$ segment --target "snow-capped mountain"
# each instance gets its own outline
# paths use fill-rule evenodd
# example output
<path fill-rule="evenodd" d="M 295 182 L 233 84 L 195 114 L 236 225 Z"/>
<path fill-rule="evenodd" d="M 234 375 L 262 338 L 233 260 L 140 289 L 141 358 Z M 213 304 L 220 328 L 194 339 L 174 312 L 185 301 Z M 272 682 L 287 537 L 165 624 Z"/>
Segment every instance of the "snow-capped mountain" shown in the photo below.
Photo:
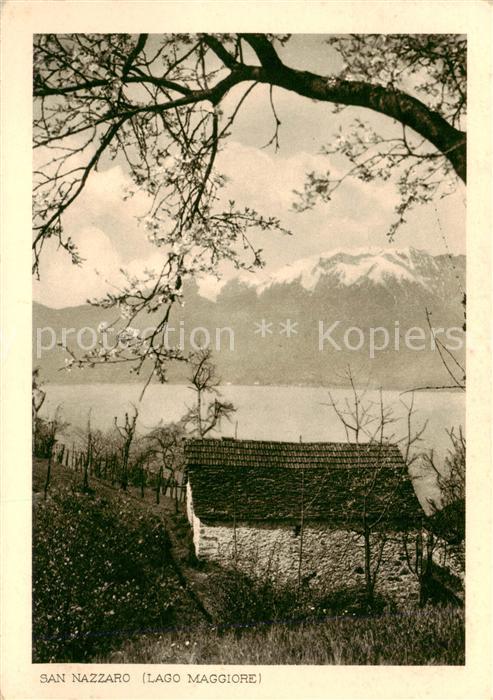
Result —
<path fill-rule="evenodd" d="M 407 249 L 336 250 L 296 261 L 267 276 L 242 275 L 219 283 L 190 281 L 185 287 L 185 306 L 173 308 L 170 326 L 183 328 L 187 345 L 193 328 L 207 329 L 213 345 L 219 372 L 223 380 L 233 383 L 304 383 L 308 384 L 337 383 L 349 364 L 376 384 L 387 388 L 438 385 L 446 380 L 443 365 L 431 342 L 426 313 L 430 312 L 433 325 L 443 329 L 455 328 L 456 337 L 464 322 L 465 256 L 433 256 L 423 250 Z M 55 311 L 35 304 L 34 319 L 36 327 L 97 327 L 100 321 L 112 321 L 115 313 L 86 306 Z M 55 348 L 35 363 L 45 366 L 55 381 L 133 381 L 123 365 L 66 375 L 57 371 L 63 360 Z M 368 342 L 372 329 L 379 329 L 379 344 L 386 331 L 389 337 L 388 345 L 371 357 Z M 421 350 L 409 349 L 404 341 L 408 330 L 417 328 L 426 337 Z M 225 332 L 222 347 L 215 347 L 217 329 L 231 329 L 235 341 L 231 347 Z M 183 380 L 188 369 L 182 364 L 169 374 L 171 380 Z M 321 333 L 334 324 L 333 342 L 321 340 Z M 148 327 L 153 316 L 145 316 L 137 326 Z M 361 347 L 357 347 L 358 336 L 364 339 Z M 352 333 L 346 343 L 345 333 Z M 457 357 L 462 362 L 462 348 Z"/>
<path fill-rule="evenodd" d="M 383 285 L 392 279 L 400 282 L 405 281 L 427 287 L 429 280 L 423 273 L 431 268 L 436 269 L 437 265 L 432 256 L 412 248 L 388 251 L 380 249 L 348 251 L 344 250 L 330 251 L 323 254 L 301 259 L 280 269 L 265 282 L 256 286 L 259 294 L 274 284 L 284 284 L 298 282 L 306 291 L 313 291 L 322 277 L 330 277 L 340 284 L 346 286 L 368 282 Z"/>
<path fill-rule="evenodd" d="M 457 274 L 459 280 L 463 275 L 463 262 L 460 257 L 434 256 L 425 251 L 409 247 L 398 249 L 367 248 L 363 249 L 336 249 L 320 254 L 300 259 L 284 266 L 269 275 L 261 274 L 250 275 L 245 273 L 232 280 L 206 283 L 199 281 L 199 293 L 206 298 L 215 301 L 227 285 L 242 285 L 255 290 L 258 297 L 274 286 L 295 284 L 305 291 L 314 292 L 320 282 L 330 282 L 331 286 L 341 287 L 375 285 L 386 286 L 405 283 L 419 286 L 428 291 L 437 291 L 443 281 L 443 275 L 449 278 L 451 274 Z"/>

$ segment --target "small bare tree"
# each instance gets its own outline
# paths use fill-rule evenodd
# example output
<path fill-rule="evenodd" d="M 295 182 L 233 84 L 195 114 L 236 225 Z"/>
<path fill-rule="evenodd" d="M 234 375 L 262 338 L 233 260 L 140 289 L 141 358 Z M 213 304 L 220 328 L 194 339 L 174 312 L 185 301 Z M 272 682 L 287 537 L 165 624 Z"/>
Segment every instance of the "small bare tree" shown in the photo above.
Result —
<path fill-rule="evenodd" d="M 32 372 L 32 451 L 34 456 L 36 449 L 36 434 L 39 418 L 39 412 L 46 398 L 46 392 L 41 388 L 40 375 L 40 367 L 35 367 Z"/>
<path fill-rule="evenodd" d="M 436 464 L 433 452 L 426 455 L 426 462 L 436 477 L 437 483 L 440 489 L 440 502 L 429 500 L 432 511 L 432 515 L 430 519 L 430 529 L 438 536 L 447 543 L 446 548 L 462 571 L 465 566 L 465 552 L 464 548 L 465 538 L 466 450 L 466 441 L 461 428 L 456 431 L 452 429 L 448 433 L 451 443 L 443 468 L 440 470 Z"/>
<path fill-rule="evenodd" d="M 107 456 L 110 447 L 113 440 L 110 432 L 105 433 L 101 430 L 93 427 L 92 420 L 92 409 L 89 409 L 87 416 L 86 428 L 76 428 L 74 431 L 77 443 L 82 452 L 81 457 L 81 466 L 83 470 L 83 489 L 89 489 L 89 476 L 93 473 L 97 476 L 101 476 L 101 464 L 104 456 Z M 75 450 L 75 442 L 72 449 Z"/>
<path fill-rule="evenodd" d="M 437 480 L 441 490 L 443 506 L 456 502 L 465 500 L 466 474 L 465 470 L 466 464 L 466 441 L 461 427 L 456 431 L 453 429 L 447 431 L 451 442 L 451 447 L 445 461 L 445 470 L 442 472 L 437 469 L 434 463 L 433 454 L 429 455 L 429 462 L 437 476 Z"/>
<path fill-rule="evenodd" d="M 114 424 L 123 441 L 122 446 L 121 484 L 121 488 L 126 491 L 128 487 L 128 472 L 130 451 L 136 432 L 136 426 L 138 415 L 138 410 L 135 405 L 132 404 L 133 410 L 133 415 L 130 415 L 129 412 L 125 412 L 123 425 L 119 425 L 117 417 L 114 418 Z"/>
<path fill-rule="evenodd" d="M 179 496 L 183 485 L 184 464 L 183 445 L 183 440 L 186 434 L 183 422 L 160 425 L 153 429 L 146 438 L 150 443 L 152 452 L 158 459 L 158 471 L 156 477 L 156 503 L 159 504 L 161 490 L 165 495 L 169 489 L 170 497 L 174 496 L 175 504 L 175 510 L 178 511 Z"/>
<path fill-rule="evenodd" d="M 46 500 L 51 478 L 51 472 L 53 460 L 54 449 L 58 439 L 58 436 L 68 424 L 62 422 L 60 418 L 61 414 L 61 408 L 59 404 L 55 410 L 55 411 L 52 419 L 44 422 L 44 430 L 43 441 L 47 456 L 47 469 L 44 490 L 44 499 Z"/>
<path fill-rule="evenodd" d="M 147 480 L 147 468 L 153 456 L 153 452 L 152 448 L 145 439 L 148 436 L 144 436 L 136 442 L 132 451 L 131 462 L 132 460 L 132 468 L 138 475 L 138 485 L 140 489 L 140 495 L 143 499 L 145 495 L 145 488 Z"/>
<path fill-rule="evenodd" d="M 452 429 L 448 432 L 452 445 L 442 467 L 438 468 L 433 450 L 421 455 L 424 471 L 415 478 L 428 478 L 432 474 L 440 491 L 438 498 L 426 498 L 431 512 L 425 522 L 425 526 L 418 534 L 414 541 L 410 543 L 408 536 L 403 537 L 408 566 L 418 579 L 420 584 L 420 605 L 424 605 L 429 599 L 439 602 L 460 604 L 463 585 L 456 573 L 465 571 L 465 463 L 466 443 L 460 427 L 457 433 Z M 451 559 L 456 566 L 453 573 L 442 567 Z"/>
<path fill-rule="evenodd" d="M 191 367 L 191 373 L 189 378 L 190 388 L 196 393 L 196 405 L 190 409 L 184 421 L 191 426 L 191 431 L 201 438 L 218 429 L 223 419 L 230 420 L 232 415 L 236 410 L 231 402 L 223 400 L 218 389 L 221 381 L 217 374 L 215 365 L 212 361 L 212 352 L 208 347 L 192 354 L 189 360 Z M 212 401 L 208 400 L 211 395 L 214 397 Z"/>
<path fill-rule="evenodd" d="M 404 404 L 407 411 L 406 430 L 404 435 L 400 437 L 388 430 L 398 421 L 391 408 L 385 407 L 381 389 L 378 402 L 368 398 L 366 390 L 358 390 L 349 367 L 346 375 L 350 385 L 352 396 L 341 403 L 337 402 L 329 391 L 329 404 L 344 427 L 348 443 L 356 445 L 356 454 L 360 472 L 357 479 L 348 480 L 349 488 L 347 513 L 340 515 L 347 517 L 348 529 L 353 529 L 358 537 L 363 538 L 365 589 L 367 605 L 370 610 L 374 605 L 377 580 L 385 554 L 386 544 L 391 538 L 397 510 L 399 506 L 402 481 L 409 477 L 408 470 L 417 457 L 414 449 L 426 428 L 426 422 L 418 430 L 413 430 L 414 398 L 409 405 Z M 401 465 L 392 466 L 387 459 L 387 445 L 399 445 L 406 469 L 404 473 Z"/>

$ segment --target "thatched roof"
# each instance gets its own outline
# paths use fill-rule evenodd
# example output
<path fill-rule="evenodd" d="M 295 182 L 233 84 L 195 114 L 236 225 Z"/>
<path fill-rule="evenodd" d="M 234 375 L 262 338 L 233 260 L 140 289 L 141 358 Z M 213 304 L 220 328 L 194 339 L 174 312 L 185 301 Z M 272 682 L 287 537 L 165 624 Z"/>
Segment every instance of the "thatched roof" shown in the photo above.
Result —
<path fill-rule="evenodd" d="M 399 530 L 417 522 L 423 513 L 416 496 L 401 453 L 395 445 L 336 443 L 295 443 L 224 439 L 205 439 L 185 441 L 185 455 L 192 492 L 194 511 L 202 521 L 245 522 L 276 522 L 299 523 L 302 510 L 305 521 L 322 521 L 333 527 L 360 527 L 365 506 L 371 522 L 379 521 L 381 527 Z"/>

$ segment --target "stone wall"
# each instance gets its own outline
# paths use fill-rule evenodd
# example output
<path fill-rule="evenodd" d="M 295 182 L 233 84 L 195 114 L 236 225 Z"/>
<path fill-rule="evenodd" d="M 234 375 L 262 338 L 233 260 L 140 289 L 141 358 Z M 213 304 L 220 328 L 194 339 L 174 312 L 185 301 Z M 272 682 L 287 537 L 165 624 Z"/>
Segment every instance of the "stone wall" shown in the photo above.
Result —
<path fill-rule="evenodd" d="M 340 530 L 330 530 L 320 525 L 305 526 L 302 539 L 298 528 L 275 524 L 264 523 L 253 526 L 247 523 L 207 525 L 200 521 L 192 512 L 191 521 L 194 533 L 195 550 L 198 557 L 225 565 L 234 564 L 236 551 L 236 564 L 244 571 L 251 574 L 259 573 L 271 575 L 280 582 L 297 581 L 300 562 L 300 549 L 302 541 L 301 576 L 305 584 L 329 591 L 354 586 L 364 586 L 364 545 L 362 537 L 353 532 Z M 398 600 L 417 600 L 419 587 L 416 578 L 409 569 L 400 536 L 388 536 L 383 552 L 376 590 L 391 596 Z"/>

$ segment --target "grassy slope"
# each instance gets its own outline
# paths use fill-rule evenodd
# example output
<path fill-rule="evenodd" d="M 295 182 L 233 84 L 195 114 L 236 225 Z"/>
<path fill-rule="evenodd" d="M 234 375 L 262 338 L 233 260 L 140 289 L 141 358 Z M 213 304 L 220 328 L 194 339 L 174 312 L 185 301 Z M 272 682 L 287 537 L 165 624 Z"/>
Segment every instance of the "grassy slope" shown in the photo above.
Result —
<path fill-rule="evenodd" d="M 53 465 L 48 498 L 44 500 L 42 490 L 46 473 L 46 460 L 35 460 L 33 474 L 34 503 L 33 562 L 33 659 L 37 662 L 89 661 L 97 654 L 112 650 L 142 631 L 166 629 L 200 624 L 204 619 L 204 610 L 196 593 L 193 579 L 187 572 L 190 549 L 185 534 L 188 528 L 182 516 L 171 516 L 174 505 L 167 500 L 159 506 L 152 502 L 152 494 L 148 492 L 146 501 L 132 493 L 127 494 L 91 477 L 89 493 L 81 490 L 82 474 L 72 472 L 61 465 Z"/>
<path fill-rule="evenodd" d="M 221 631 L 204 627 L 174 632 L 164 635 L 143 636 L 127 642 L 120 650 L 101 658 L 100 662 L 179 664 L 242 664 L 287 665 L 291 664 L 400 665 L 460 665 L 464 663 L 464 618 L 462 609 L 442 608 L 431 610 L 411 611 L 406 613 L 368 618 L 343 617 L 293 624 L 260 625 L 240 632 L 233 630 Z"/>
<path fill-rule="evenodd" d="M 90 483 L 95 493 L 84 498 L 102 497 L 123 511 L 135 514 L 135 522 L 142 522 L 141 516 L 159 516 L 164 522 L 172 543 L 173 575 L 178 594 L 175 601 L 176 613 L 172 625 L 163 632 L 153 628 L 153 633 L 116 635 L 113 643 L 92 654 L 90 661 L 123 663 L 294 664 L 413 664 L 464 664 L 464 614 L 462 610 L 448 608 L 404 611 L 365 618 L 349 616 L 306 619 L 298 622 L 258 623 L 247 627 L 223 626 L 217 615 L 211 623 L 200 604 L 209 610 L 213 590 L 210 586 L 210 575 L 215 569 L 194 566 L 190 553 L 189 529 L 183 514 L 174 514 L 174 504 L 164 498 L 159 506 L 154 501 L 154 494 L 148 491 L 143 499 L 131 488 L 129 495 L 93 478 Z M 80 482 L 82 476 L 56 465 L 53 470 L 52 492 Z M 39 493 L 44 482 L 46 463 L 38 460 L 34 467 L 33 485 L 37 501 L 41 500 Z M 107 582 L 108 572 L 101 568 L 101 581 Z M 132 527 L 133 519 L 127 517 L 124 525 Z"/>

